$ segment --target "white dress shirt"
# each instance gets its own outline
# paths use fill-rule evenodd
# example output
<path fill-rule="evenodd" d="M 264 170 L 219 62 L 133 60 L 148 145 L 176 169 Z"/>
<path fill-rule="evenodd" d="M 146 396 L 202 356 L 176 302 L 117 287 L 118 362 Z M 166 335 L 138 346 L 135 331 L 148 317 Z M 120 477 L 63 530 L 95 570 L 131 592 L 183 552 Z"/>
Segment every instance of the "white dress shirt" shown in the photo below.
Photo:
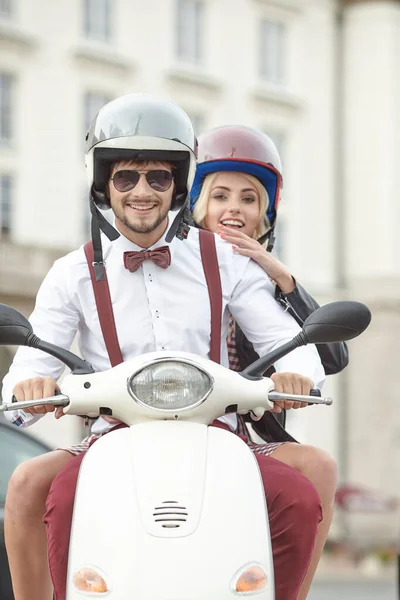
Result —
<path fill-rule="evenodd" d="M 124 268 L 123 255 L 124 251 L 143 250 L 123 236 L 112 242 L 103 236 L 103 251 L 119 343 L 124 360 L 152 351 L 185 351 L 208 357 L 210 348 L 210 302 L 200 254 L 199 231 L 193 227 L 184 241 L 174 238 L 170 245 L 171 265 L 164 270 L 147 259 L 134 274 Z M 35 308 L 30 318 L 35 334 L 42 339 L 69 350 L 76 334 L 81 355 L 98 371 L 109 369 L 110 365 L 101 330 L 89 271 L 84 251 L 82 247 L 55 262 L 42 284 L 38 293 Z M 223 311 L 221 345 L 221 364 L 228 366 L 226 338 L 231 313 L 259 355 L 263 355 L 293 338 L 301 330 L 296 322 L 274 299 L 272 283 L 257 263 L 234 252 L 230 244 L 215 235 L 223 296 Z M 29 378 L 50 376 L 58 380 L 65 366 L 57 359 L 39 350 L 21 347 L 17 352 L 9 372 L 3 380 L 3 402 L 10 402 L 14 385 Z M 277 372 L 295 372 L 311 378 L 316 386 L 321 386 L 324 379 L 324 372 L 315 346 L 309 346 L 297 349 L 275 363 Z M 19 411 L 4 413 L 17 425 L 26 426 L 35 422 L 42 415 L 32 415 Z M 95 426 L 96 433 L 109 427 L 101 417 Z M 165 234 L 151 249 L 165 245 Z"/>

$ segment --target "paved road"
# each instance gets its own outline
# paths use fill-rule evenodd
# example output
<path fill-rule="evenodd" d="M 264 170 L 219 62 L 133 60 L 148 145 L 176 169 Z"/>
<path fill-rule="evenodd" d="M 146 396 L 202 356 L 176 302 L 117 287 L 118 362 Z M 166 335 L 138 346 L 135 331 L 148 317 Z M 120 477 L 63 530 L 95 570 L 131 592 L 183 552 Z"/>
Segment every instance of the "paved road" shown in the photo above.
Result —
<path fill-rule="evenodd" d="M 382 582 L 331 582 L 315 582 L 307 600 L 397 600 L 396 587 L 394 583 Z"/>

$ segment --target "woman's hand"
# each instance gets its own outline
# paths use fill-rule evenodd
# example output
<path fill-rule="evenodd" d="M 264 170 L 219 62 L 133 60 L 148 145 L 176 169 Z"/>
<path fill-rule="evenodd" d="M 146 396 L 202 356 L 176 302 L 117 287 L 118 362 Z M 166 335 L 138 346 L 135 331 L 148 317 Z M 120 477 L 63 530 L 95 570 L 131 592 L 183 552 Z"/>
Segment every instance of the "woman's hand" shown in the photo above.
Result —
<path fill-rule="evenodd" d="M 238 253 L 249 257 L 259 264 L 267 274 L 279 287 L 283 293 L 287 294 L 293 291 L 295 287 L 295 281 L 286 267 L 266 250 L 256 239 L 250 237 L 238 229 L 226 226 L 220 224 L 218 233 L 222 239 L 232 244 L 234 250 Z"/>

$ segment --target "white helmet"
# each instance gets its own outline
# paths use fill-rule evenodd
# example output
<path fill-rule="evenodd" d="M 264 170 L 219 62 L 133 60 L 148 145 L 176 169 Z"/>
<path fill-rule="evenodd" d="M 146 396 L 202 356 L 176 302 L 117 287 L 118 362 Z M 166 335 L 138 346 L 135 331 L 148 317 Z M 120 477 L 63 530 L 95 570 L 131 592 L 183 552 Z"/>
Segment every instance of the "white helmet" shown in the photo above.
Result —
<path fill-rule="evenodd" d="M 158 98 L 150 94 L 129 94 L 111 101 L 102 108 L 92 122 L 86 136 L 85 163 L 93 200 L 98 207 L 103 209 L 110 208 L 107 187 L 112 163 L 123 160 L 143 160 L 166 161 L 172 164 L 175 184 L 175 191 L 171 206 L 172 210 L 180 208 L 185 204 L 195 175 L 197 143 L 192 124 L 187 114 L 178 106 L 168 100 Z"/>

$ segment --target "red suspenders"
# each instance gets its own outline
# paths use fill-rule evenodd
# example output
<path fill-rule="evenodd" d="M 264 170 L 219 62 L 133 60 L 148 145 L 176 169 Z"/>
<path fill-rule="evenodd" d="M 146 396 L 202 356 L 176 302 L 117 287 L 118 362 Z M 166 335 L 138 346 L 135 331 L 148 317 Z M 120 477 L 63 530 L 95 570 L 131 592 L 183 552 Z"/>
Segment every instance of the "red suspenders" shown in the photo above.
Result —
<path fill-rule="evenodd" d="M 93 265 L 94 255 L 92 241 L 85 243 L 84 249 L 90 272 L 91 279 L 94 292 L 98 315 L 103 336 L 112 368 L 113 367 L 123 362 L 123 359 L 118 340 L 115 323 L 111 300 L 106 271 L 104 280 L 100 281 L 96 281 Z"/>
<path fill-rule="evenodd" d="M 221 329 L 222 315 L 222 292 L 218 261 L 215 244 L 215 239 L 213 234 L 205 230 L 200 230 L 199 235 L 201 256 L 210 299 L 211 321 L 210 359 L 220 364 Z M 110 362 L 113 367 L 123 362 L 123 358 L 119 344 L 116 329 L 107 276 L 101 281 L 96 281 L 93 265 L 93 247 L 91 241 L 85 244 L 84 249 L 89 268 L 101 328 Z"/>
<path fill-rule="evenodd" d="M 210 359 L 217 363 L 220 363 L 221 333 L 222 315 L 222 292 L 219 267 L 214 235 L 208 231 L 200 229 L 199 233 L 200 249 L 202 262 L 207 284 L 210 301 L 211 319 Z"/>

